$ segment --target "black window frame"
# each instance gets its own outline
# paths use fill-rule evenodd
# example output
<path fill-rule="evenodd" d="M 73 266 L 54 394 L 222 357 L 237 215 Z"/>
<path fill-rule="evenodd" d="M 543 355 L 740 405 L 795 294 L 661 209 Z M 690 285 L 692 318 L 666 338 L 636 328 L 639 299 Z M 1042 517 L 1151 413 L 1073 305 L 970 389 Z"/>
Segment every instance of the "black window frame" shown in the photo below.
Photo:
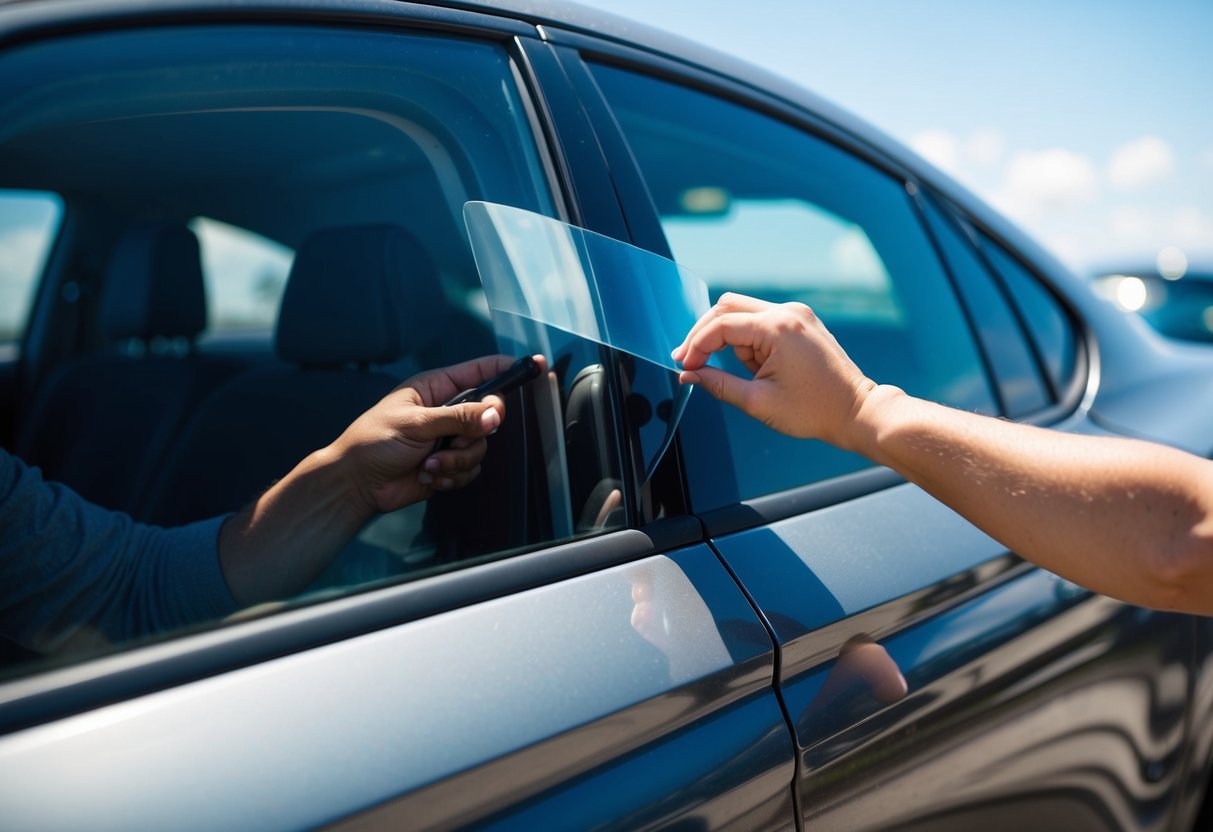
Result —
<path fill-rule="evenodd" d="M 1044 269 L 1033 263 L 1011 241 L 937 190 L 931 190 L 932 195 L 938 208 L 950 218 L 961 231 L 970 252 L 982 264 L 1009 305 L 1023 336 L 1030 348 L 1051 400 L 1051 404 L 1031 413 L 1013 418 L 1017 421 L 1038 425 L 1055 424 L 1073 413 L 1080 403 L 1087 388 L 1093 357 L 1094 341 L 1088 326 L 1073 304 L 1047 277 Z M 978 235 L 999 248 L 1004 256 L 1015 262 L 1049 299 L 1060 314 L 1073 339 L 1075 353 L 1070 377 L 1054 381 L 1050 376 L 1041 353 L 1041 347 L 1012 292 L 1001 273 L 989 259 L 979 241 Z"/>

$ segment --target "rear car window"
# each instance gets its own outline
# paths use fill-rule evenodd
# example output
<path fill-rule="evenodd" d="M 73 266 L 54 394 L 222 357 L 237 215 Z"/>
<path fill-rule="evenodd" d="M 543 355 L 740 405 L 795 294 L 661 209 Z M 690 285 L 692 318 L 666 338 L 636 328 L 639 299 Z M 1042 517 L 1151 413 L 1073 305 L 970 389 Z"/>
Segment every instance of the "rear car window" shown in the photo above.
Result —
<path fill-rule="evenodd" d="M 260 336 L 267 342 L 272 333 L 294 255 L 292 249 L 255 232 L 206 217 L 196 217 L 187 224 L 198 238 L 207 300 L 207 337 L 214 338 L 226 335 Z"/>
<path fill-rule="evenodd" d="M 975 325 L 997 383 L 1004 414 L 1013 418 L 1026 416 L 1047 407 L 1052 401 L 1034 350 L 1011 305 L 1006 291 L 985 265 L 956 220 L 929 196 L 924 196 L 923 207 L 930 226 Z"/>
<path fill-rule="evenodd" d="M 54 192 L 2 189 L 0 193 L 0 360 L 15 358 L 19 341 L 23 336 L 37 286 L 61 222 L 63 211 L 62 199 Z"/>
<path fill-rule="evenodd" d="M 1030 272 L 1001 246 L 984 235 L 978 235 L 981 249 L 1005 284 L 1033 340 L 1055 399 L 1061 400 L 1074 375 L 1077 364 L 1077 339 L 1071 318 L 1056 297 Z"/>
<path fill-rule="evenodd" d="M 372 520 L 313 584 L 275 609 L 454 571 L 622 525 L 624 516 L 605 352 L 597 344 L 540 327 L 503 334 L 487 305 L 462 219 L 465 202 L 482 198 L 553 216 L 555 202 L 512 58 L 499 43 L 435 34 L 234 24 L 94 33 L 23 45 L 0 53 L 0 189 L 0 234 L 5 234 L 3 286 L 6 336 L 19 335 L 22 306 L 59 222 L 61 198 L 73 208 L 72 244 L 64 250 L 62 279 L 81 288 L 48 352 L 63 357 L 35 381 L 16 445 L 27 462 L 94 503 L 155 527 L 175 528 L 236 512 L 413 373 L 497 352 L 544 353 L 552 370 L 507 401 L 507 418 L 493 438 L 474 483 Z M 222 621 L 174 614 L 169 600 L 126 592 L 118 579 L 68 606 L 50 582 L 42 595 L 32 585 L 20 601 L 28 626 L 6 633 L 25 659 L 73 660 Z M 208 350 L 217 340 L 259 338 L 257 350 Z"/>
<path fill-rule="evenodd" d="M 706 281 L 714 297 L 731 290 L 777 302 L 798 301 L 812 306 L 863 370 L 878 382 L 895 384 L 914 394 L 972 410 L 994 412 L 995 404 L 972 332 L 903 185 L 843 150 L 792 126 L 711 95 L 613 67 L 595 66 L 593 70 L 639 165 L 674 258 Z M 699 508 L 767 494 L 860 470 L 871 463 L 818 442 L 805 442 L 780 435 L 734 409 L 723 406 L 717 420 L 702 412 L 684 421 L 684 444 L 702 444 L 703 453 L 688 452 L 689 480 Z M 730 496 L 732 476 L 720 474 L 719 448 L 727 447 L 737 486 Z M 730 355 L 725 364 L 734 372 L 746 372 Z M 698 395 L 699 407 L 713 407 Z"/>

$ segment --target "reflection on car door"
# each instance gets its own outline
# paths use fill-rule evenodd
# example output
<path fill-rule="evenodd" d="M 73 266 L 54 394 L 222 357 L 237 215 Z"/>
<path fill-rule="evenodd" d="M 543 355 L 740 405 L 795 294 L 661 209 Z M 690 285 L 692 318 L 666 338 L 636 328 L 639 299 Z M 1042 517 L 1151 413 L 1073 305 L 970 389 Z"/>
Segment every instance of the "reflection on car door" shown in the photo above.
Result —
<path fill-rule="evenodd" d="M 1086 592 L 1040 569 L 1027 568 L 963 520 L 912 485 L 901 485 L 822 510 L 717 538 L 714 544 L 759 606 L 780 645 L 780 685 L 797 738 L 801 810 L 805 821 L 835 828 L 941 829 L 1020 828 L 1025 819 L 1047 817 L 1059 829 L 1137 828 L 1168 807 L 1180 769 L 1190 648 L 1186 618 L 1139 610 Z M 857 645 L 876 644 L 855 662 Z"/>

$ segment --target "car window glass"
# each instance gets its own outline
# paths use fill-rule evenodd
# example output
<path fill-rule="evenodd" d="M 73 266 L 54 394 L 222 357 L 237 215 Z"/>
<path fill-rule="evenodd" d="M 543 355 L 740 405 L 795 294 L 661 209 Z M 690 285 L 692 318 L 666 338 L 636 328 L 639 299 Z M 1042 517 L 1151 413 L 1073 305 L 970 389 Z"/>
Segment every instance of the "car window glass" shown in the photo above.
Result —
<path fill-rule="evenodd" d="M 1077 342 L 1071 320 L 1055 297 L 1016 259 L 1000 246 L 983 235 L 979 236 L 982 251 L 1005 283 L 1034 341 L 1056 398 L 1060 398 L 1076 370 Z"/>
<path fill-rule="evenodd" d="M 206 217 L 196 217 L 188 224 L 198 238 L 207 300 L 207 323 L 206 336 L 213 337 L 224 334 L 241 335 L 262 335 L 267 341 L 272 332 L 295 251 L 257 233 Z"/>
<path fill-rule="evenodd" d="M 1015 418 L 1030 414 L 1046 407 L 1051 401 L 1030 345 L 1011 308 L 1005 295 L 955 222 L 929 198 L 923 198 L 924 210 L 946 262 L 956 278 L 958 288 L 974 321 L 996 378 L 1006 415 Z"/>
<path fill-rule="evenodd" d="M 915 394 L 969 409 L 993 411 L 993 399 L 969 327 L 902 185 L 840 149 L 791 126 L 713 96 L 611 67 L 597 66 L 593 69 L 645 178 L 675 260 L 704 278 L 714 298 L 726 291 L 738 291 L 778 302 L 799 301 L 813 307 L 864 371 L 879 382 L 896 384 Z M 856 470 L 869 463 L 819 443 L 798 441 L 777 434 L 729 407 L 721 413 L 741 498 L 774 492 Z M 731 356 L 724 361 L 734 371 L 744 372 Z M 699 464 L 695 454 L 688 453 L 688 467 Z M 698 478 L 691 472 L 693 494 Z"/>
<path fill-rule="evenodd" d="M 79 284 L 79 340 L 51 345 L 65 357 L 37 380 L 17 447 L 28 464 L 111 514 L 98 515 L 88 568 L 46 580 L 8 579 L 33 563 L 0 561 L 0 654 L 67 661 L 226 619 L 233 605 L 211 596 L 216 571 L 215 523 L 236 512 L 413 374 L 503 350 L 546 355 L 551 371 L 506 399 L 506 421 L 489 441 L 479 475 L 470 485 L 373 519 L 302 594 L 276 600 L 273 609 L 442 573 L 623 525 L 625 511 L 607 349 L 570 334 L 539 326 L 505 340 L 495 326 L 474 263 L 462 215 L 467 200 L 487 199 L 552 217 L 556 207 L 512 59 L 500 44 L 434 34 L 250 25 L 95 33 L 32 43 L 0 53 L 0 188 L 57 192 L 72 209 L 73 246 L 64 252 L 64 279 Z M 12 228 L 36 228 L 44 248 L 58 216 L 58 198 L 9 198 L 2 215 Z M 181 570 L 143 569 L 144 539 L 154 547 L 192 552 Z M 124 536 L 100 534 L 114 518 L 126 514 L 142 524 Z"/>
<path fill-rule="evenodd" d="M 55 193 L 15 190 L 0 190 L 0 359 L 15 357 L 15 349 L 23 335 L 38 279 L 41 275 L 62 216 L 62 200 Z"/>

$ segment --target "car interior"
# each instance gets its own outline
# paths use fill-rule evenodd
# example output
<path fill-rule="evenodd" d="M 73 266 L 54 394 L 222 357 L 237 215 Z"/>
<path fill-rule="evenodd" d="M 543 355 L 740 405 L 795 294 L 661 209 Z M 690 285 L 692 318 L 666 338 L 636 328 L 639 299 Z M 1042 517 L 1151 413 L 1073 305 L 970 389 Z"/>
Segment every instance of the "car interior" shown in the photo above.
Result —
<path fill-rule="evenodd" d="M 442 63 L 481 61 L 500 75 L 506 63 L 494 50 L 456 41 L 433 46 L 424 60 L 375 67 L 374 38 L 343 41 L 342 33 L 296 34 L 319 53 L 359 52 L 348 66 L 298 59 L 299 42 L 250 27 L 246 40 L 203 29 L 154 38 L 139 32 L 89 38 L 95 64 L 56 62 L 57 42 L 4 56 L 27 67 L 0 66 L 0 190 L 55 195 L 64 209 L 8 390 L 8 448 L 91 501 L 165 527 L 238 510 L 414 372 L 501 351 L 462 225 L 462 205 L 470 198 L 495 197 L 550 211 L 531 164 L 503 129 L 517 129 L 490 72 L 480 101 L 442 81 Z M 619 488 L 618 462 L 603 420 L 609 406 L 600 348 L 558 332 L 542 335 L 554 372 L 507 401 L 507 416 L 473 485 L 375 520 L 316 584 L 317 591 L 422 574 L 621 523 L 622 511 L 603 516 L 603 482 Z M 234 278 L 223 267 L 240 259 L 238 243 L 281 254 L 286 275 L 255 271 L 240 290 L 262 309 L 251 321 L 217 313 L 216 295 Z M 549 465 L 557 447 L 564 465 Z"/>

